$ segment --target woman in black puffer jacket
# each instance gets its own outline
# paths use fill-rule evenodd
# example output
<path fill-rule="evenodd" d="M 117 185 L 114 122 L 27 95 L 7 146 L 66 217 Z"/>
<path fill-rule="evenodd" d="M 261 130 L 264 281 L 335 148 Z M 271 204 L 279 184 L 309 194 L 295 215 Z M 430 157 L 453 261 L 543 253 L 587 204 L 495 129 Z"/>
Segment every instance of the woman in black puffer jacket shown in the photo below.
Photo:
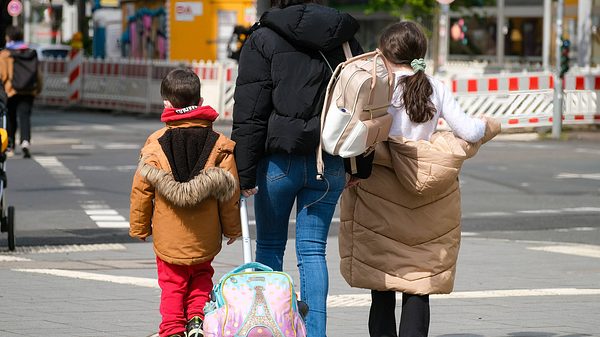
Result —
<path fill-rule="evenodd" d="M 334 68 L 345 59 L 342 44 L 348 41 L 354 56 L 363 52 L 354 36 L 359 27 L 357 21 L 349 15 L 311 1 L 291 0 L 273 0 L 271 9 L 265 12 L 242 48 L 236 85 L 232 138 L 236 143 L 235 154 L 242 192 L 246 197 L 255 194 L 255 212 L 257 228 L 256 260 L 278 270 L 282 270 L 282 262 L 288 235 L 288 226 L 292 207 L 296 202 L 296 251 L 300 276 L 301 297 L 309 306 L 310 313 L 307 317 L 307 332 L 310 337 L 326 337 L 326 301 L 328 290 L 328 276 L 325 255 L 327 236 L 337 201 L 345 184 L 345 175 L 342 158 L 323 154 L 326 170 L 322 181 L 316 178 L 316 152 L 320 136 L 320 117 L 326 88 Z"/>

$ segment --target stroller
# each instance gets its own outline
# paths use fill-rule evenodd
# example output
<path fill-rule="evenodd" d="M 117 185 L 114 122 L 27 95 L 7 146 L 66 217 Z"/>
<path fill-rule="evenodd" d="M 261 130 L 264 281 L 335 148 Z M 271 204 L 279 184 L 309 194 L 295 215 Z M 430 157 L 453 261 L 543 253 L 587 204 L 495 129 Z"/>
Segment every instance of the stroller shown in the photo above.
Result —
<path fill-rule="evenodd" d="M 6 131 L 7 107 L 6 108 L 7 97 L 2 86 L 0 84 L 0 117 L 2 124 L 0 130 L 0 143 L 1 141 L 0 150 L 0 233 L 8 232 L 8 247 L 10 251 L 14 251 L 16 247 L 14 222 L 15 210 L 13 206 L 7 206 L 6 201 L 6 188 L 7 184 L 6 167 L 6 160 L 7 158 L 6 151 L 8 144 L 8 135 Z"/>

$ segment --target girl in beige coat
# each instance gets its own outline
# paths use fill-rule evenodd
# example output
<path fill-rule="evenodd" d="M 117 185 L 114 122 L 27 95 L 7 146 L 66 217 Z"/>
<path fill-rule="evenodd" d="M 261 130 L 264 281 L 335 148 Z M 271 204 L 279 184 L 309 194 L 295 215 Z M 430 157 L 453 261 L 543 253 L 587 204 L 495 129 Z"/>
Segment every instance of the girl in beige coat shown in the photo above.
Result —
<path fill-rule="evenodd" d="M 381 35 L 379 46 L 395 74 L 397 86 L 388 112 L 393 115 L 393 123 L 388 141 L 377 145 L 371 175 L 368 179 L 359 181 L 353 179 L 342 195 L 340 241 L 341 273 L 351 286 L 372 289 L 372 301 L 369 318 L 369 332 L 371 337 L 422 337 L 428 335 L 430 315 L 429 294 L 452 292 L 460 240 L 460 195 L 458 177 L 462 163 L 476 153 L 480 145 L 495 136 L 501 129 L 496 121 L 470 118 L 461 109 L 447 88 L 441 82 L 424 74 L 427 41 L 419 27 L 411 22 L 400 22 L 390 26 Z M 396 292 L 402 292 L 402 314 L 398 333 L 395 316 Z M 440 117 L 444 119 L 454 132 L 434 132 Z"/>

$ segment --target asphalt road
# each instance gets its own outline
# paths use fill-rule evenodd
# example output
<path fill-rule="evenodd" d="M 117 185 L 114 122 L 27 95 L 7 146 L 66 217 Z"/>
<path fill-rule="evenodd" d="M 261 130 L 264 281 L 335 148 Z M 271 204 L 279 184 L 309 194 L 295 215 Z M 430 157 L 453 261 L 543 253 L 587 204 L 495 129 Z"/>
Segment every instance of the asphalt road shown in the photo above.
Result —
<path fill-rule="evenodd" d="M 135 116 L 92 112 L 47 110 L 37 110 L 33 118 L 32 159 L 22 159 L 19 152 L 7 162 L 8 184 L 6 195 L 8 203 L 16 207 L 18 239 L 19 245 L 104 242 L 129 240 L 121 227 L 126 227 L 131 179 L 136 166 L 140 148 L 148 135 L 161 126 L 158 116 Z M 484 146 L 476 157 L 466 162 L 461 174 L 463 217 L 463 230 L 469 235 L 596 244 L 600 242 L 600 135 L 596 140 L 578 141 L 517 141 L 512 137 L 496 139 Z M 104 221 L 101 214 L 91 218 L 89 207 L 106 210 L 104 216 L 113 216 L 112 223 Z M 226 124 L 220 124 L 215 127 L 228 135 L 231 128 Z M 336 226 L 332 226 L 332 235 L 336 234 Z M 4 242 L 4 237 L 0 236 L 0 248 Z"/>
<path fill-rule="evenodd" d="M 141 146 L 149 134 L 161 126 L 157 116 L 137 116 L 77 111 L 38 110 L 33 115 L 32 159 L 23 159 L 19 152 L 7 162 L 8 187 L 5 194 L 7 203 L 16 207 L 17 252 L 6 251 L 6 233 L 0 234 L 0 336 L 117 336 L 136 337 L 153 335 L 160 320 L 158 312 L 159 292 L 151 243 L 135 242 L 127 236 L 130 185 Z M 463 217 L 463 235 L 455 290 L 452 294 L 432 298 L 431 337 L 570 337 L 599 336 L 600 282 L 600 130 L 587 140 L 554 141 L 502 135 L 484 146 L 476 157 L 466 162 L 461 174 Z M 328 337 L 367 337 L 366 325 L 369 298 L 366 290 L 350 288 L 339 274 L 336 233 L 337 224 L 334 220 L 327 251 L 330 282 Z M 240 242 L 222 250 L 213 263 L 216 279 L 242 262 Z M 293 249 L 287 250 L 283 269 L 298 279 Z M 217 124 L 217 129 L 229 134 L 229 125 Z"/>

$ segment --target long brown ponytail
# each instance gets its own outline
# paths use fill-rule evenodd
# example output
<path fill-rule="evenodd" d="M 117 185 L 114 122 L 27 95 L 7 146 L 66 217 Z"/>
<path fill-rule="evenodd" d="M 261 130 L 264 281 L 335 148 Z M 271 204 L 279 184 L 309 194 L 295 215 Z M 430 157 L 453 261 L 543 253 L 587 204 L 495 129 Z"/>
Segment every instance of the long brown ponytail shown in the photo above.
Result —
<path fill-rule="evenodd" d="M 425 36 L 421 29 L 414 22 L 406 21 L 393 24 L 386 28 L 379 39 L 379 48 L 388 61 L 395 64 L 404 64 L 410 66 L 412 61 L 424 58 L 427 50 L 427 41 Z M 435 114 L 436 110 L 430 99 L 433 89 L 423 69 L 415 70 L 415 75 L 405 76 L 401 77 L 399 84 L 403 87 L 402 103 L 408 114 L 411 121 L 417 123 L 422 123 L 431 120 Z"/>

